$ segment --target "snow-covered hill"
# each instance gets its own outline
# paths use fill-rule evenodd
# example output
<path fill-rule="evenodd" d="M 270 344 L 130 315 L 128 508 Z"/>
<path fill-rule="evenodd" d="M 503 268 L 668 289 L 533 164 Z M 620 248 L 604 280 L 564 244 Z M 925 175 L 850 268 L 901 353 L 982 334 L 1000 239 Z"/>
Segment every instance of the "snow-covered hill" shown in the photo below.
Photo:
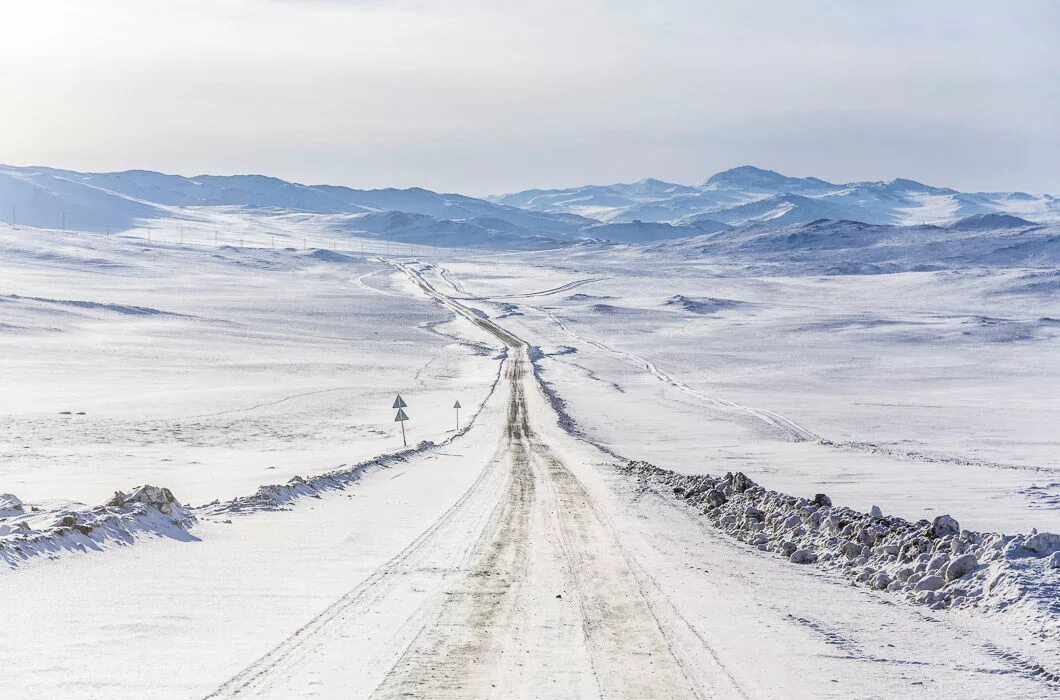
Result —
<path fill-rule="evenodd" d="M 640 221 L 604 223 L 582 229 L 582 233 L 591 238 L 614 242 L 648 242 L 658 240 L 689 238 L 725 230 L 731 227 L 727 224 L 706 218 L 700 218 L 687 221 L 670 223 L 664 222 L 644 222 Z"/>
<path fill-rule="evenodd" d="M 577 237 L 579 229 L 598 222 L 567 213 L 541 213 L 456 194 L 442 194 L 419 188 L 366 190 L 324 185 L 310 186 L 259 175 L 185 177 L 138 170 L 115 173 L 83 173 L 49 168 L 0 166 L 0 216 L 12 223 L 44 228 L 96 231 L 117 231 L 144 225 L 151 220 L 181 215 L 189 207 L 242 207 L 334 215 L 400 212 L 449 222 L 440 226 L 453 231 L 455 223 L 472 222 L 469 231 L 478 232 L 482 227 L 499 234 L 510 228 L 548 239 Z M 470 240 L 454 239 L 457 244 L 476 245 L 482 242 L 474 236 Z M 497 225 L 484 227 L 473 223 L 473 219 L 494 221 Z M 416 225 L 422 228 L 422 219 L 416 219 Z"/>
<path fill-rule="evenodd" d="M 855 221 L 823 219 L 806 223 L 793 223 L 779 226 L 751 224 L 696 237 L 645 245 L 644 250 L 663 255 L 733 261 L 745 265 L 782 270 L 789 273 L 868 274 L 906 271 L 985 267 L 1055 268 L 1060 265 L 1060 224 L 1038 225 L 1010 216 L 974 215 L 945 227 L 932 225 L 904 226 L 869 224 Z"/>
<path fill-rule="evenodd" d="M 493 201 L 551 213 L 578 213 L 605 221 L 626 222 L 636 220 L 666 222 L 678 222 L 703 213 L 721 222 L 771 221 L 775 223 L 809 222 L 818 218 L 842 218 L 874 224 L 947 224 L 970 215 L 996 213 L 1008 214 L 1042 222 L 1060 221 L 1060 198 L 1049 195 L 1033 195 L 1021 192 L 1005 193 L 963 193 L 953 189 L 930 186 L 910 179 L 839 184 L 812 177 L 798 178 L 751 166 L 742 166 L 715 174 L 696 187 L 647 180 L 631 185 L 590 186 L 560 190 L 533 190 L 496 197 Z"/>

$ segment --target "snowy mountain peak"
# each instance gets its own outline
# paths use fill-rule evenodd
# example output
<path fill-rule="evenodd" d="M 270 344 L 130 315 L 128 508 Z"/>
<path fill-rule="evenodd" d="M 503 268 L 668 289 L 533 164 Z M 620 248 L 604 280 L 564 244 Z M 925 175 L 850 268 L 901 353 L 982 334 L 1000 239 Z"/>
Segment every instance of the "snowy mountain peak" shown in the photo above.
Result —
<path fill-rule="evenodd" d="M 712 176 L 703 183 L 703 188 L 735 189 L 747 191 L 770 192 L 785 192 L 802 193 L 834 188 L 833 184 L 813 177 L 805 178 L 789 177 L 772 170 L 768 170 L 749 165 L 745 165 L 720 172 Z"/>
<path fill-rule="evenodd" d="M 627 195 L 640 196 L 660 196 L 693 192 L 696 188 L 652 178 L 646 178 L 630 184 L 621 184 L 611 185 L 610 189 Z"/>
<path fill-rule="evenodd" d="M 889 192 L 917 193 L 934 194 L 957 194 L 956 190 L 928 185 L 915 180 L 904 178 L 895 178 L 893 179 L 872 184 L 879 189 Z"/>

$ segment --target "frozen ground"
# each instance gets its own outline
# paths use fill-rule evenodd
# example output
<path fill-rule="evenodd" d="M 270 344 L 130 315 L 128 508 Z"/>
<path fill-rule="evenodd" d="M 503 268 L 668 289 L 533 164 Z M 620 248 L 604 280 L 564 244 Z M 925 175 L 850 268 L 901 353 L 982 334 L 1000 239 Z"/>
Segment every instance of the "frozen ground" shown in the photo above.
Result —
<path fill-rule="evenodd" d="M 966 531 L 1060 530 L 1057 450 L 1057 304 L 1048 271 L 1004 268 L 857 276 L 755 275 L 749 268 L 639 248 L 593 246 L 530 255 L 421 250 L 403 260 L 380 243 L 326 242 L 334 232 L 315 221 L 214 210 L 201 215 L 181 246 L 178 220 L 156 228 L 152 240 L 0 228 L 1 489 L 22 499 L 0 501 L 0 526 L 32 521 L 35 540 L 0 573 L 5 624 L 21 633 L 0 644 L 6 684 L 28 697 L 895 697 L 1051 697 L 1059 694 L 1057 578 L 1046 539 L 1006 539 L 972 532 L 908 536 L 917 578 L 930 578 L 937 553 L 974 552 L 981 564 L 938 590 L 879 590 L 834 556 L 866 537 L 850 523 L 874 523 L 873 544 L 883 549 L 900 523 L 950 513 Z M 777 495 L 759 530 L 748 513 L 724 524 L 700 501 L 669 487 L 683 477 L 631 471 L 625 457 L 686 474 L 744 472 L 766 488 L 805 498 L 828 493 L 836 508 Z M 128 536 L 96 541 L 75 529 L 91 506 L 142 482 L 171 488 L 193 522 L 134 505 L 102 509 L 128 526 Z M 400 447 L 389 404 L 396 389 L 409 401 L 411 442 L 432 441 L 397 458 L 370 460 Z M 858 544 L 858 563 L 894 574 L 904 561 Z M 798 566 L 776 554 L 795 539 L 821 556 L 820 566 Z M 213 234 L 255 238 L 255 247 L 212 245 Z M 1019 596 L 1010 606 L 989 603 L 988 586 Z M 453 399 L 464 404 L 464 434 L 453 434 Z M 766 496 L 739 487 L 727 497 L 762 504 Z M 310 478 L 248 498 L 263 484 L 281 484 L 296 474 Z M 95 552 L 45 547 L 56 536 Z"/>

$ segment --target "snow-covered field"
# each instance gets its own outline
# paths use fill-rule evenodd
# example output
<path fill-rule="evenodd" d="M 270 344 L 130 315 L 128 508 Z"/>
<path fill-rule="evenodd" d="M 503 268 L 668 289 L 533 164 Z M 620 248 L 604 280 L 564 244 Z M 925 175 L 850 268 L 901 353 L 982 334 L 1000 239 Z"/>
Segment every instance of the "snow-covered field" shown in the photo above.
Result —
<path fill-rule="evenodd" d="M 404 246 L 341 234 L 332 217 L 245 211 L 226 205 L 189 211 L 121 236 L 0 225 L 0 494 L 0 595 L 8 634 L 0 645 L 5 684 L 23 697 L 895 697 L 1046 697 L 1059 694 L 1060 542 L 1033 533 L 1060 529 L 1060 310 L 1055 269 L 996 264 L 871 275 L 818 274 L 801 266 L 692 255 L 687 247 L 585 245 L 528 253 Z M 390 404 L 399 390 L 409 404 L 409 450 L 404 450 Z M 131 490 L 144 483 L 169 489 L 179 505 L 163 492 Z M 458 433 L 452 404 L 463 405 Z M 128 497 L 103 507 L 118 489 Z"/>
<path fill-rule="evenodd" d="M 775 488 L 803 495 L 823 491 L 862 511 L 879 504 L 886 512 L 916 518 L 947 512 L 980 529 L 1060 529 L 1060 401 L 1052 388 L 1060 385 L 1060 298 L 1050 286 L 1039 292 L 1024 289 L 1041 270 L 985 269 L 879 275 L 761 277 L 729 265 L 644 257 L 635 249 L 575 254 L 560 252 L 448 264 L 449 273 L 462 281 L 455 293 L 487 298 L 476 303 L 542 348 L 544 379 L 554 384 L 587 434 L 619 453 L 685 472 L 743 471 Z"/>
<path fill-rule="evenodd" d="M 354 252 L 171 245 L 93 235 L 0 228 L 0 320 L 0 380 L 4 388 L 0 401 L 0 482 L 26 503 L 58 498 L 93 503 L 141 483 L 167 485 L 183 503 L 196 504 L 248 494 L 260 485 L 327 470 L 402 447 L 390 407 L 398 391 L 410 402 L 409 441 L 440 440 L 454 429 L 453 401 L 460 399 L 470 412 L 483 400 L 496 375 L 495 349 L 458 327 L 435 306 L 388 281 L 385 269 Z"/>

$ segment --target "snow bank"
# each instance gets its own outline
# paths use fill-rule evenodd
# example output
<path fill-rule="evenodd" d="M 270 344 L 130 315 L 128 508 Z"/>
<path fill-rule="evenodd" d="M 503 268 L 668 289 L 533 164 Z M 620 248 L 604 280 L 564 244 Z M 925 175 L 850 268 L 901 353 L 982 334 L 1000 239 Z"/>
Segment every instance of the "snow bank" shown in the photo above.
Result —
<path fill-rule="evenodd" d="M 705 520 L 729 535 L 763 551 L 774 552 L 796 564 L 813 564 L 839 572 L 859 585 L 894 593 L 935 610 L 966 609 L 988 614 L 1002 614 L 1044 640 L 1060 641 L 1060 535 L 1032 531 L 1028 534 L 1012 535 L 964 530 L 948 515 L 913 523 L 898 517 L 884 515 L 876 506 L 867 514 L 833 504 L 824 493 L 809 500 L 766 489 L 739 472 L 721 477 L 680 474 L 640 461 L 628 462 L 624 469 L 647 485 L 668 491 L 697 510 Z"/>
<path fill-rule="evenodd" d="M 48 508 L 26 504 L 12 494 L 0 494 L 0 560 L 13 568 L 37 556 L 55 557 L 65 551 L 79 551 L 98 550 L 109 544 L 127 545 L 144 536 L 160 536 L 186 541 L 194 539 L 187 531 L 196 521 L 195 517 L 181 505 L 167 488 L 145 485 L 133 489 L 130 493 L 116 492 L 113 498 L 104 504 L 85 508 Z"/>
<path fill-rule="evenodd" d="M 287 509 L 292 502 L 304 497 L 320 497 L 325 491 L 340 490 L 357 481 L 365 474 L 375 469 L 385 468 L 397 463 L 406 462 L 409 456 L 423 452 L 437 446 L 432 441 L 423 441 L 416 447 L 393 454 L 377 457 L 360 463 L 307 478 L 300 476 L 295 476 L 286 483 L 260 486 L 254 494 L 235 498 L 228 501 L 218 501 L 203 507 L 206 512 L 213 515 Z"/>

